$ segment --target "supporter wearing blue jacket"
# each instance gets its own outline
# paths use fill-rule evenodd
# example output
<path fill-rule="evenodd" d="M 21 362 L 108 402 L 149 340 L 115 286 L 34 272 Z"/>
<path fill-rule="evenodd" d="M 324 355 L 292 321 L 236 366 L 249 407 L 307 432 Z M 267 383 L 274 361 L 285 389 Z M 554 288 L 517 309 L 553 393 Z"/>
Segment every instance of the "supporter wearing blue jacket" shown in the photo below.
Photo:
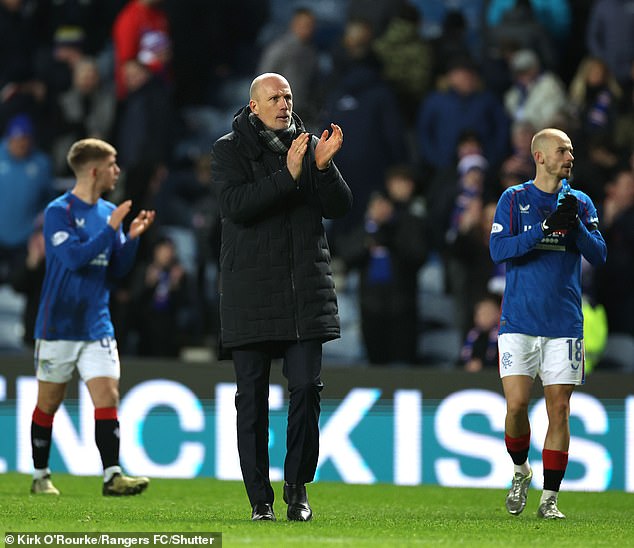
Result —
<path fill-rule="evenodd" d="M 509 133 L 509 121 L 501 103 L 494 94 L 481 88 L 478 73 L 474 64 L 469 59 L 456 59 L 451 65 L 446 75 L 447 89 L 430 93 L 422 103 L 419 111 L 417 128 L 419 151 L 424 162 L 434 169 L 447 168 L 454 163 L 456 146 L 461 135 L 468 130 L 477 134 L 483 146 L 484 155 L 493 166 L 498 165 L 508 153 Z"/>
<path fill-rule="evenodd" d="M 26 254 L 26 244 L 34 228 L 35 220 L 46 204 L 53 196 L 51 165 L 48 156 L 34 147 L 34 129 L 30 118 L 26 115 L 20 114 L 11 119 L 7 126 L 4 137 L 0 143 L 0 282 L 5 281 L 9 270 L 18 263 L 20 258 Z"/>

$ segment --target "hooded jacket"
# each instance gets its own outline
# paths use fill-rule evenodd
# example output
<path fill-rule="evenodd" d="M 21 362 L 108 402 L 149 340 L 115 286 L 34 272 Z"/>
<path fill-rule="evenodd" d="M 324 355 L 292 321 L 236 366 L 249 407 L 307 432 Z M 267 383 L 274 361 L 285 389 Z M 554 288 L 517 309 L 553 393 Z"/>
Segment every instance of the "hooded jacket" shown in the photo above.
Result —
<path fill-rule="evenodd" d="M 334 283 L 330 266 L 331 256 L 321 218 L 339 218 L 351 209 L 353 195 L 333 162 L 324 172 L 317 169 L 314 153 L 318 138 L 312 135 L 304 160 L 300 179 L 296 183 L 286 166 L 286 154 L 276 154 L 268 148 L 248 119 L 250 108 L 245 106 L 235 115 L 231 133 L 222 137 L 214 144 L 211 155 L 212 179 L 218 200 L 222 223 L 222 238 L 220 256 L 220 295 L 221 345 L 225 348 L 233 348 L 260 342 L 316 339 L 325 341 L 340 337 L 340 327 Z M 298 132 L 305 131 L 302 121 L 293 113 Z"/>

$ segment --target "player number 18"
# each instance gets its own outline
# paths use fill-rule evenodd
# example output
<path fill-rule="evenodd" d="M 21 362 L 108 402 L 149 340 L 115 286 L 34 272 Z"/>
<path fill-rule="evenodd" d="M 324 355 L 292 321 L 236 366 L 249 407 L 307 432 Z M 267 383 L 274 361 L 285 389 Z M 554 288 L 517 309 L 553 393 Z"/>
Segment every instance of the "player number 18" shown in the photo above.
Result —
<path fill-rule="evenodd" d="M 583 343 L 582 339 L 567 339 L 569 354 L 569 361 L 578 363 L 582 361 L 583 353 Z"/>

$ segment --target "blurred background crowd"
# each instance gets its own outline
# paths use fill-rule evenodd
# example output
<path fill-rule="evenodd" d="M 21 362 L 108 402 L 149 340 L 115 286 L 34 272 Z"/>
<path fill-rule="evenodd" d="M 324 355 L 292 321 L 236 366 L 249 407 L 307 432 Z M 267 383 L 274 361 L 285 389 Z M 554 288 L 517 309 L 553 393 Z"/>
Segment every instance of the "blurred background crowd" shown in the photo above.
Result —
<path fill-rule="evenodd" d="M 583 267 L 587 363 L 592 367 L 634 371 L 634 0 L 144 0 L 0 0 L 0 350 L 29 351 L 43 270 L 42 209 L 49 200 L 74 184 L 64 156 L 74 140 L 90 136 L 105 139 L 117 147 L 122 176 L 111 200 L 133 199 L 133 211 L 148 207 L 157 210 L 156 224 L 143 242 L 135 269 L 112 294 L 112 313 L 121 354 L 190 359 L 213 357 L 218 331 L 217 304 L 218 211 L 211 183 L 209 151 L 213 141 L 230 130 L 233 114 L 248 101 L 249 84 L 256 74 L 270 71 L 284 74 L 293 88 L 295 110 L 313 133 L 320 133 L 333 120 L 344 129 L 345 144 L 335 160 L 356 198 L 352 214 L 327 226 L 337 277 L 343 338 L 324 346 L 325 363 L 437 366 L 475 371 L 497 366 L 496 329 L 505 272 L 488 257 L 488 238 L 496 201 L 504 189 L 534 176 L 529 140 L 537 130 L 554 125 L 572 137 L 575 157 L 573 187 L 589 193 L 600 213 L 600 227 L 608 246 L 608 260 L 602 268 Z"/>

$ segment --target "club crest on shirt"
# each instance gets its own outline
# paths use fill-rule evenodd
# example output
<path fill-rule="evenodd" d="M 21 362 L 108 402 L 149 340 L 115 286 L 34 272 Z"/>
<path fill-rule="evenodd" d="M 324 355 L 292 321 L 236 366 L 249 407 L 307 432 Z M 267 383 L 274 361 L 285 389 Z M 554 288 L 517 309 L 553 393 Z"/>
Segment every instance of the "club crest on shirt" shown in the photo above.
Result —
<path fill-rule="evenodd" d="M 65 231 L 56 231 L 51 237 L 51 242 L 54 247 L 61 245 L 64 242 L 69 238 L 69 233 Z"/>

